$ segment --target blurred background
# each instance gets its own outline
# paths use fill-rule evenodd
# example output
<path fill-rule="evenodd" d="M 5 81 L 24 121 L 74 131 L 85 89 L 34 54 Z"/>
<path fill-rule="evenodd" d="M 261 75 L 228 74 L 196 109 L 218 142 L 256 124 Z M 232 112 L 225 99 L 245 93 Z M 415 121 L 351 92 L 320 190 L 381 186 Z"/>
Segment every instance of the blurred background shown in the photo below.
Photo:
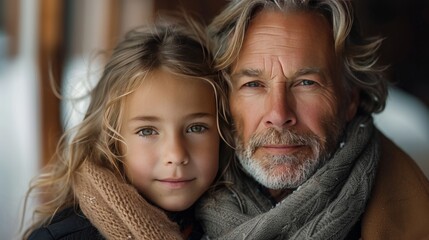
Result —
<path fill-rule="evenodd" d="M 224 0 L 20 0 L 0 0 L 0 182 L 0 239 L 18 239 L 18 230 L 21 218 L 25 195 L 29 182 L 49 160 L 53 153 L 57 141 L 63 130 L 79 121 L 86 106 L 85 99 L 79 102 L 61 101 L 52 90 L 51 80 L 66 98 L 82 96 L 95 83 L 110 50 L 127 30 L 151 21 L 159 11 L 177 9 L 181 7 L 196 14 L 208 24 L 228 1 Z M 379 35 L 387 38 L 381 50 L 380 62 L 391 65 L 386 74 L 392 84 L 386 110 L 381 114 L 375 116 L 376 123 L 385 134 L 391 138 L 413 157 L 425 173 L 429 177 L 429 78 L 427 72 L 429 68 L 429 0 L 360 0 L 355 2 L 364 33 L 368 35 Z M 37 199 L 30 199 L 26 222 L 31 216 L 32 206 L 37 203 Z"/>

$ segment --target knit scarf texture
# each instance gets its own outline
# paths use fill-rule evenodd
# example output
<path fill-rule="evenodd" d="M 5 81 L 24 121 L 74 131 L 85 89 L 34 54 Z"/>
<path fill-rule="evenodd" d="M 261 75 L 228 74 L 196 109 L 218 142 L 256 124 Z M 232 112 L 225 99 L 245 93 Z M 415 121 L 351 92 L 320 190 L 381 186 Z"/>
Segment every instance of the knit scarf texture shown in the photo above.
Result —
<path fill-rule="evenodd" d="M 342 143 L 326 164 L 316 171 L 314 175 L 298 188 L 275 206 L 267 206 L 267 198 L 259 191 L 256 183 L 240 183 L 243 179 L 237 179 L 238 185 L 233 185 L 227 194 L 221 194 L 205 201 L 198 210 L 197 215 L 210 239 L 326 239 L 344 239 L 364 212 L 374 182 L 376 171 L 376 166 L 379 159 L 379 147 L 371 117 L 358 117 L 348 124 Z M 273 208 L 265 212 L 246 215 L 245 210 L 259 205 L 265 205 L 265 209 Z"/>
<path fill-rule="evenodd" d="M 178 225 L 170 220 L 164 212 L 146 201 L 137 191 L 134 187 L 118 177 L 110 171 L 91 162 L 85 161 L 82 166 L 76 180 L 76 184 L 74 190 L 78 200 L 81 210 L 90 221 L 99 231 L 102 235 L 108 239 L 182 239 Z"/>

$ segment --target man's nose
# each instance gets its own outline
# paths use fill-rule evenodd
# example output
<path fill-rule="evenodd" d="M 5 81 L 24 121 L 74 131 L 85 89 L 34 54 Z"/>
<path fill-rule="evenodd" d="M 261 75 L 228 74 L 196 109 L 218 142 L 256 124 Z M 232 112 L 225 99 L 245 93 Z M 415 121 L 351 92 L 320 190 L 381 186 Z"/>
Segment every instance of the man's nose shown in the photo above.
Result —
<path fill-rule="evenodd" d="M 266 110 L 264 118 L 264 124 L 268 127 L 280 128 L 289 127 L 295 125 L 297 121 L 295 111 L 294 112 L 295 106 L 294 108 L 295 101 L 291 93 L 288 94 L 286 87 L 282 84 L 278 85 L 269 92 L 266 101 Z"/>
<path fill-rule="evenodd" d="M 171 136 L 167 139 L 164 150 L 164 154 L 163 158 L 166 165 L 187 165 L 189 162 L 189 157 L 188 150 L 186 146 L 185 140 L 178 136 Z"/>

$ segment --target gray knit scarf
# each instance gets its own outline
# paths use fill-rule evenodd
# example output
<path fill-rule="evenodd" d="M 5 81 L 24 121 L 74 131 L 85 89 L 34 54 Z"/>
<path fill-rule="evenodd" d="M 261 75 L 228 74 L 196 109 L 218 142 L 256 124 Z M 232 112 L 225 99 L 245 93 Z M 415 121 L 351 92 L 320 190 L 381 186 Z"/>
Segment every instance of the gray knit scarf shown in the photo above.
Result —
<path fill-rule="evenodd" d="M 327 163 L 322 167 L 308 180 L 296 190 L 270 210 L 255 216 L 249 216 L 239 212 L 236 206 L 244 203 L 240 200 L 240 194 L 247 195 L 254 194 L 255 189 L 236 189 L 233 194 L 222 194 L 210 200 L 217 200 L 216 204 L 209 206 L 204 206 L 198 211 L 198 216 L 207 234 L 213 239 L 344 239 L 363 213 L 375 179 L 376 167 L 379 157 L 378 142 L 376 138 L 376 133 L 371 117 L 358 117 L 347 126 L 344 139 L 339 148 Z M 236 226 L 231 226 L 231 222 L 236 223 Z M 256 205 L 262 203 L 252 203 Z M 226 211 L 231 210 L 236 212 Z"/>

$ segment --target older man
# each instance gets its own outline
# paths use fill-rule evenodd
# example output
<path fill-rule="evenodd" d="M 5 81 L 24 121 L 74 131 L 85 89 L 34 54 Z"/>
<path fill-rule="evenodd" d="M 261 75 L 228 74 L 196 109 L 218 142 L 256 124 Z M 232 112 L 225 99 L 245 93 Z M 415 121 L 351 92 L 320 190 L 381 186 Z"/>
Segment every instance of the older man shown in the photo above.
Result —
<path fill-rule="evenodd" d="M 429 182 L 411 159 L 381 134 L 373 125 L 371 114 L 383 110 L 387 93 L 386 82 L 381 75 L 383 68 L 376 68 L 376 51 L 381 43 L 381 39 L 367 39 L 361 38 L 353 22 L 351 2 L 347 0 L 248 0 L 232 2 L 212 23 L 211 32 L 216 43 L 217 65 L 229 82 L 230 109 L 234 125 L 237 162 L 233 162 L 226 172 L 226 180 L 231 183 L 202 202 L 198 215 L 209 238 L 240 239 L 410 239 L 429 238 Z"/>

